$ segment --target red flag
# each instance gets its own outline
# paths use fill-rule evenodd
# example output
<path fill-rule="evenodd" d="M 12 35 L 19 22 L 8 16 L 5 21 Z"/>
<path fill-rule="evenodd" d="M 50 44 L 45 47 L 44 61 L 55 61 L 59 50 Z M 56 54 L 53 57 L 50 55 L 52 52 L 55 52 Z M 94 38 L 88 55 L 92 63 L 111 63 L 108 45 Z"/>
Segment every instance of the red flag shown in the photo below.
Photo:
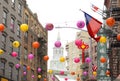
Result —
<path fill-rule="evenodd" d="M 98 7 L 92 4 L 91 3 L 91 7 L 94 12 L 98 11 L 100 9 Z"/>
<path fill-rule="evenodd" d="M 97 37 L 96 36 L 98 32 L 101 27 L 102 23 L 93 17 L 88 14 L 84 12 L 85 18 L 86 20 L 86 24 L 88 32 L 91 37 L 98 42 L 100 38 L 100 37 L 101 36 Z"/>

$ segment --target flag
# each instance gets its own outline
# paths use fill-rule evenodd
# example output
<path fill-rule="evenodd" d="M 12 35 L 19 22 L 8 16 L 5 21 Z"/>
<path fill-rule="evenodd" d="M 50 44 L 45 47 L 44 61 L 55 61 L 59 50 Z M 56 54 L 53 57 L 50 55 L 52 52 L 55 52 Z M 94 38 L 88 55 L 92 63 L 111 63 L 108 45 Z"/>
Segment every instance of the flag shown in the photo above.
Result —
<path fill-rule="evenodd" d="M 96 37 L 96 36 L 98 32 L 101 27 L 102 23 L 93 17 L 88 14 L 84 12 L 86 23 L 87 29 L 89 34 L 92 38 L 98 42 L 100 38 L 100 36 Z"/>
<path fill-rule="evenodd" d="M 99 10 L 100 9 L 96 6 L 92 4 L 91 5 L 91 9 L 95 12 Z"/>

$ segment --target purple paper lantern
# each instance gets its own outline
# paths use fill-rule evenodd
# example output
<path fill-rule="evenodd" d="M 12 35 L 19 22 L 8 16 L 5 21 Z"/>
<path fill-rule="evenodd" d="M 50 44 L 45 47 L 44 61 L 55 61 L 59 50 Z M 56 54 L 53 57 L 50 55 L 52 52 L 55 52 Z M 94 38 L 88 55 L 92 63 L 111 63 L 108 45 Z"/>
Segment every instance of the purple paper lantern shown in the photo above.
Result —
<path fill-rule="evenodd" d="M 55 77 L 52 77 L 52 80 L 55 81 Z"/>
<path fill-rule="evenodd" d="M 38 68 L 37 71 L 40 72 L 41 72 L 41 68 Z"/>
<path fill-rule="evenodd" d="M 53 29 L 54 27 L 55 26 L 51 23 L 47 23 L 45 27 L 47 29 L 45 30 L 49 30 L 48 31 Z"/>
<path fill-rule="evenodd" d="M 60 41 L 56 41 L 54 45 L 55 45 L 55 47 L 59 48 L 61 46 L 61 42 Z"/>
<path fill-rule="evenodd" d="M 77 25 L 78 28 L 83 28 L 85 25 L 84 21 L 78 21 L 76 25 Z"/>
<path fill-rule="evenodd" d="M 18 55 L 17 52 L 12 52 L 11 55 L 12 57 L 16 57 Z"/>
<path fill-rule="evenodd" d="M 78 39 L 75 40 L 75 45 L 80 46 L 82 45 L 82 40 Z"/>
<path fill-rule="evenodd" d="M 90 63 L 91 62 L 91 58 L 87 57 L 85 60 L 86 63 Z"/>
<path fill-rule="evenodd" d="M 88 74 L 88 72 L 84 71 L 83 74 L 85 76 L 89 75 Z"/>
<path fill-rule="evenodd" d="M 74 57 L 74 62 L 77 63 L 81 62 L 80 61 L 80 58 L 76 57 L 75 59 Z"/>
<path fill-rule="evenodd" d="M 32 75 L 32 78 L 34 78 L 34 75 Z"/>
<path fill-rule="evenodd" d="M 20 64 L 16 64 L 15 66 L 17 70 L 18 69 L 20 68 Z"/>
<path fill-rule="evenodd" d="M 27 74 L 25 70 L 23 73 L 23 75 L 26 75 Z"/>
<path fill-rule="evenodd" d="M 32 60 L 34 57 L 34 55 L 33 54 L 29 54 L 28 57 L 28 59 Z"/>

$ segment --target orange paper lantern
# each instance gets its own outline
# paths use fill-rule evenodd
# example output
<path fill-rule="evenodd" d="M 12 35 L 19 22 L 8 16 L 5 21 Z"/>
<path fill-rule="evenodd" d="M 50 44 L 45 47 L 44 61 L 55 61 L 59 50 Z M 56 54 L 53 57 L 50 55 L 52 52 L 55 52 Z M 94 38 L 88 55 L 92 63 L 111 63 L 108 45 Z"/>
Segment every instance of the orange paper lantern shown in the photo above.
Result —
<path fill-rule="evenodd" d="M 27 66 L 27 70 L 30 70 L 31 69 L 30 66 Z"/>
<path fill-rule="evenodd" d="M 45 55 L 47 56 L 44 56 L 43 59 L 44 61 L 48 61 L 49 60 L 49 56 Z"/>
<path fill-rule="evenodd" d="M 71 72 L 71 75 L 75 75 L 75 72 Z"/>
<path fill-rule="evenodd" d="M 47 81 L 46 77 L 45 79 L 44 77 L 44 81 Z"/>
<path fill-rule="evenodd" d="M 120 34 L 117 35 L 117 40 L 120 41 Z"/>
<path fill-rule="evenodd" d="M 4 31 L 4 27 L 5 28 L 3 24 L 0 24 L 0 31 Z"/>
<path fill-rule="evenodd" d="M 105 57 L 101 57 L 100 60 L 101 63 L 105 63 L 106 62 L 106 58 Z"/>
<path fill-rule="evenodd" d="M 80 79 L 81 78 L 77 77 L 77 81 L 80 81 Z"/>
<path fill-rule="evenodd" d="M 34 48 L 39 48 L 40 45 L 39 42 L 35 41 L 35 43 L 34 41 L 32 45 L 33 47 Z"/>
<path fill-rule="evenodd" d="M 115 19 L 112 17 L 108 17 L 110 18 L 106 19 L 106 24 L 110 27 L 112 27 L 115 23 Z"/>
<path fill-rule="evenodd" d="M 106 75 L 110 75 L 110 71 L 108 69 L 106 72 Z"/>

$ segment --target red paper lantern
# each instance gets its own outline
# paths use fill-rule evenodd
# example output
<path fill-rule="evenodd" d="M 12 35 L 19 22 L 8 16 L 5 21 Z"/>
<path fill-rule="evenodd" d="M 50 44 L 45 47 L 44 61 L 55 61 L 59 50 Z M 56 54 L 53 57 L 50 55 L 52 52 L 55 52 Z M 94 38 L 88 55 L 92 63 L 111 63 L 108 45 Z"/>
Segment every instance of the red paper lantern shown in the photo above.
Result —
<path fill-rule="evenodd" d="M 101 57 L 100 60 L 101 63 L 105 63 L 106 62 L 106 58 L 105 57 Z"/>
<path fill-rule="evenodd" d="M 82 45 L 82 40 L 78 39 L 75 40 L 75 45 L 80 46 Z"/>
<path fill-rule="evenodd" d="M 49 56 L 45 55 L 47 56 L 44 56 L 43 59 L 44 61 L 48 61 L 49 60 Z"/>
<path fill-rule="evenodd" d="M 75 75 L 75 72 L 71 72 L 71 75 Z"/>
<path fill-rule="evenodd" d="M 33 48 L 39 48 L 40 45 L 39 42 L 36 41 L 32 43 Z"/>
<path fill-rule="evenodd" d="M 44 81 L 47 81 L 46 77 L 45 79 L 44 77 Z"/>
<path fill-rule="evenodd" d="M 106 75 L 110 75 L 110 71 L 108 69 L 106 72 Z"/>
<path fill-rule="evenodd" d="M 117 40 L 120 41 L 120 34 L 117 34 Z"/>
<path fill-rule="evenodd" d="M 106 24 L 110 27 L 112 27 L 115 23 L 115 19 L 112 17 L 108 17 L 110 18 L 106 19 Z"/>
<path fill-rule="evenodd" d="M 5 28 L 3 24 L 0 24 L 0 31 L 4 31 L 4 27 Z"/>
<path fill-rule="evenodd" d="M 47 23 L 45 27 L 47 31 L 48 30 L 52 30 L 54 27 L 52 23 Z"/>

